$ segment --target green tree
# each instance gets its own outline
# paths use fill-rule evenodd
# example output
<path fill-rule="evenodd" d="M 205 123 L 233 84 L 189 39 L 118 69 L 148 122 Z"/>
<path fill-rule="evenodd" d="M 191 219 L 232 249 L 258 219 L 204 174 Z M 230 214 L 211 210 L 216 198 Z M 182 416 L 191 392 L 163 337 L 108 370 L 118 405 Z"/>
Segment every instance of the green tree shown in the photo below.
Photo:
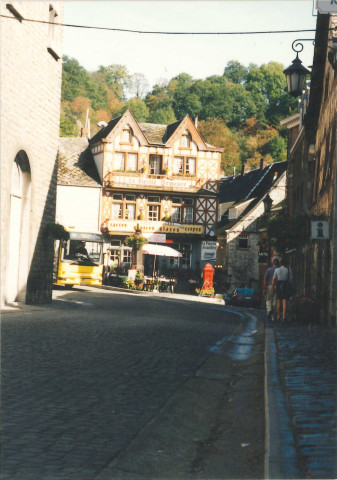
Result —
<path fill-rule="evenodd" d="M 106 67 L 100 65 L 98 72 L 103 74 L 105 81 L 107 85 L 112 91 L 119 100 L 125 100 L 125 91 L 130 87 L 131 83 L 131 77 L 126 67 L 122 65 L 118 64 L 113 64 Z"/>
<path fill-rule="evenodd" d="M 226 174 L 232 174 L 234 167 L 236 171 L 241 170 L 241 163 L 239 146 L 234 135 L 222 119 L 214 118 L 209 118 L 209 119 L 199 121 L 198 129 L 204 140 L 208 143 L 217 147 L 223 147 L 224 151 L 221 158 L 221 167 Z"/>
<path fill-rule="evenodd" d="M 246 80 L 248 72 L 248 69 L 237 61 L 233 60 L 232 60 L 227 63 L 227 64 L 224 70 L 224 72 L 223 76 L 229 81 L 233 83 L 240 84 L 244 84 Z"/>
<path fill-rule="evenodd" d="M 174 112 L 171 106 L 167 106 L 169 107 L 160 108 L 150 111 L 149 117 L 148 120 L 150 122 L 159 124 L 166 125 L 173 123 L 177 120 L 175 116 Z"/>
<path fill-rule="evenodd" d="M 62 115 L 60 121 L 60 137 L 76 137 L 78 134 L 78 128 L 76 124 L 76 120 L 70 118 Z"/>
<path fill-rule="evenodd" d="M 138 98 L 134 98 L 126 102 L 126 103 L 121 110 L 121 114 L 125 112 L 125 111 L 129 109 L 135 117 L 138 122 L 146 122 L 148 119 L 149 114 L 149 110 L 146 105 L 146 103 L 142 100 Z"/>
<path fill-rule="evenodd" d="M 274 162 L 276 162 L 283 161 L 287 159 L 287 144 L 286 140 L 282 137 L 278 135 L 272 138 L 267 142 L 262 150 L 263 154 L 270 154 Z"/>
<path fill-rule="evenodd" d="M 85 96 L 86 90 L 86 83 L 88 79 L 88 74 L 86 70 L 82 67 L 76 59 L 63 56 L 62 73 L 62 79 L 61 96 L 62 100 L 72 101 L 78 96 Z"/>

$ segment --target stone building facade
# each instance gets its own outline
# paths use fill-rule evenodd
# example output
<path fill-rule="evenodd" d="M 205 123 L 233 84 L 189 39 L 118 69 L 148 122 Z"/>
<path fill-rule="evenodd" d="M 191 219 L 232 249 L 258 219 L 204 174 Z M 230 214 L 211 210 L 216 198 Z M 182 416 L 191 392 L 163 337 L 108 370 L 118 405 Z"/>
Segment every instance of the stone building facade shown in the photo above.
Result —
<path fill-rule="evenodd" d="M 268 194 L 274 207 L 280 204 L 285 199 L 286 177 L 287 162 L 277 162 L 266 167 L 253 170 L 245 174 L 234 177 L 228 177 L 222 180 L 220 184 L 219 207 L 222 215 L 217 230 L 218 249 L 216 263 L 218 274 L 222 274 L 230 293 L 236 288 L 253 288 L 261 293 L 263 275 L 271 260 L 267 255 L 263 256 L 261 261 L 260 231 L 265 212 L 263 201 Z"/>
<path fill-rule="evenodd" d="M 320 219 L 328 224 L 328 235 L 321 238 L 315 238 L 309 233 L 304 245 L 289 251 L 289 257 L 294 273 L 297 293 L 306 295 L 318 304 L 320 321 L 336 326 L 337 316 L 337 175 L 336 169 L 337 159 L 337 66 L 330 63 L 332 51 L 329 47 L 332 37 L 336 35 L 337 15 L 324 15 L 318 14 L 315 47 L 310 85 L 302 96 L 300 103 L 300 113 L 297 124 L 288 120 L 283 121 L 290 131 L 288 170 L 287 208 L 290 216 L 305 214 L 315 221 Z"/>
<path fill-rule="evenodd" d="M 55 204 L 58 142 L 59 136 L 60 103 L 62 68 L 62 28 L 53 24 L 63 21 L 63 2 L 39 2 L 27 1 L 27 2 L 0 3 L 1 21 L 0 37 L 1 49 L 1 83 L 1 271 L 1 304 L 17 301 L 32 303 L 51 301 L 53 248 L 53 242 L 45 236 L 45 229 L 47 223 L 55 221 Z M 46 24 L 30 22 L 24 18 L 51 22 Z"/>

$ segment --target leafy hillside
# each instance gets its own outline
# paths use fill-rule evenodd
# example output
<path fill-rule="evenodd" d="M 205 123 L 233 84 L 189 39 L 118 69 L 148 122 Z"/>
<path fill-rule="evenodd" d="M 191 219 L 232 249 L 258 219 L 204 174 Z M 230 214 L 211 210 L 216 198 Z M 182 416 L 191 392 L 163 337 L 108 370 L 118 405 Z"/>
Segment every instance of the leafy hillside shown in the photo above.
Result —
<path fill-rule="evenodd" d="M 198 128 L 206 142 L 225 149 L 222 159 L 222 167 L 226 174 L 232 174 L 234 167 L 238 173 L 244 164 L 249 168 L 257 168 L 262 160 L 269 163 L 286 159 L 286 132 L 280 130 L 279 121 L 293 112 L 297 104 L 286 92 L 286 84 L 281 64 L 274 62 L 259 67 L 252 64 L 247 68 L 236 61 L 229 62 L 225 68 L 222 76 L 213 75 L 203 80 L 192 78 L 188 73 L 182 73 L 170 80 L 162 80 L 150 90 L 146 78 L 140 72 L 131 76 L 124 65 L 100 66 L 97 72 L 88 72 L 73 58 L 63 57 L 62 100 L 60 131 L 60 136 L 79 136 L 80 128 L 84 125 L 87 109 L 89 109 L 91 122 L 91 137 L 98 131 L 97 121 L 107 121 L 130 109 L 138 121 L 165 124 L 172 123 L 188 114 L 193 118 L 198 116 Z"/>

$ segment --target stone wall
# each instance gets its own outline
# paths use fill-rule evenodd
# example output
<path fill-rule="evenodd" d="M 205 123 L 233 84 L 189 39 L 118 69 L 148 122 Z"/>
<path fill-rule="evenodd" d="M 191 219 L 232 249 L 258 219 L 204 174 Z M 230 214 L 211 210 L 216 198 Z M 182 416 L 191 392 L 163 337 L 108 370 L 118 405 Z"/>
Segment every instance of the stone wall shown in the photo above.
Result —
<path fill-rule="evenodd" d="M 49 21 L 51 13 L 50 8 L 51 2 L 38 2 L 24 1 L 11 3 L 15 13 L 6 8 L 6 3 L 0 3 L 0 13 L 10 18 L 1 18 L 1 156 L 1 205 L 2 209 L 1 228 L 1 303 L 6 302 L 6 283 L 14 273 L 7 270 L 8 262 L 10 221 L 12 168 L 18 154 L 25 157 L 29 172 L 29 226 L 24 245 L 20 246 L 19 273 L 25 268 L 21 260 L 25 258 L 26 269 L 25 280 L 19 284 L 18 299 L 30 303 L 51 301 L 53 242 L 44 238 L 44 230 L 46 223 L 55 221 L 56 169 L 59 128 L 62 61 L 54 57 L 62 56 L 62 27 L 54 26 L 54 30 L 47 24 L 34 23 L 16 19 L 17 13 L 24 18 Z M 63 22 L 63 2 L 55 2 L 56 22 Z"/>

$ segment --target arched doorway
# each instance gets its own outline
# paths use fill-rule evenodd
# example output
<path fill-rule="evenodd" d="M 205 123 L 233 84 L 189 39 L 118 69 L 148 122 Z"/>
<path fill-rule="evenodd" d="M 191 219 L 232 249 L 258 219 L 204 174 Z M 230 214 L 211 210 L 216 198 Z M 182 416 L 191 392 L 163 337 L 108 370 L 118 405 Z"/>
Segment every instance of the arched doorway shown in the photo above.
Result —
<path fill-rule="evenodd" d="M 25 152 L 21 151 L 17 155 L 12 167 L 10 201 L 9 224 L 8 249 L 6 272 L 6 302 L 9 303 L 16 301 L 26 302 L 26 290 L 29 262 L 29 243 L 30 209 L 31 187 L 31 175 L 29 161 Z"/>

